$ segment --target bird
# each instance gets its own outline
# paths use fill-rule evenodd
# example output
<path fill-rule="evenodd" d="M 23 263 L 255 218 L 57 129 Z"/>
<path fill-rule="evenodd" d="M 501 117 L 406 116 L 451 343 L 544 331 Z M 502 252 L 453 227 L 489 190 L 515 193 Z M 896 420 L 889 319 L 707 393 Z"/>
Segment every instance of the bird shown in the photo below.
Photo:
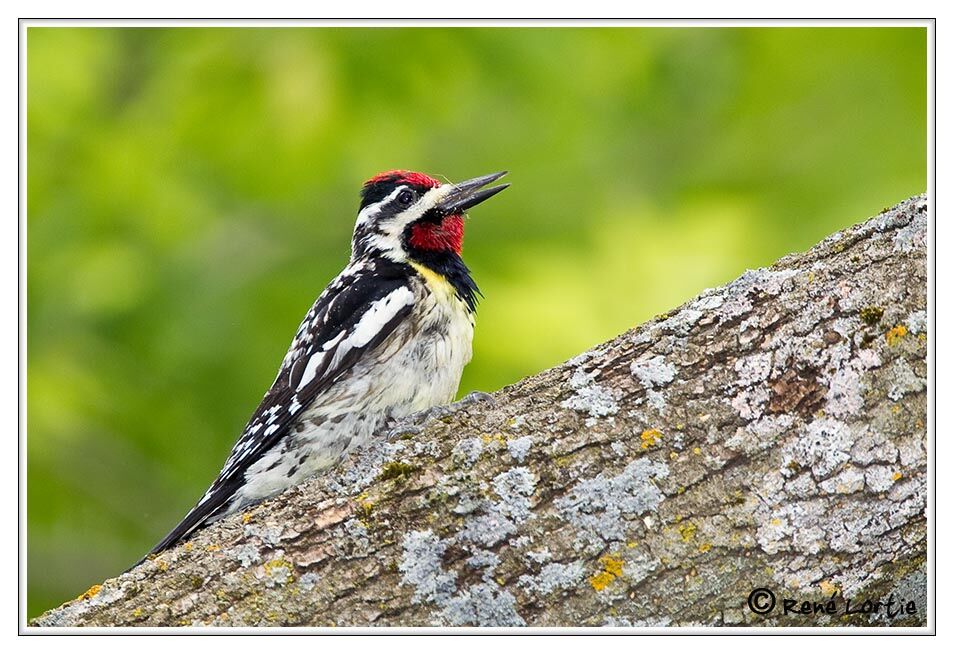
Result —
<path fill-rule="evenodd" d="M 470 361 L 479 290 L 462 258 L 465 212 L 507 188 L 509 184 L 487 186 L 507 174 L 505 170 L 455 184 L 444 183 L 427 174 L 405 170 L 390 170 L 371 177 L 362 187 L 348 265 L 324 289 L 301 322 L 273 382 L 239 436 L 216 479 L 187 515 L 140 562 L 187 539 L 195 530 L 278 493 L 334 466 L 346 453 L 367 442 L 385 426 L 406 417 L 453 401 L 465 366 Z"/>

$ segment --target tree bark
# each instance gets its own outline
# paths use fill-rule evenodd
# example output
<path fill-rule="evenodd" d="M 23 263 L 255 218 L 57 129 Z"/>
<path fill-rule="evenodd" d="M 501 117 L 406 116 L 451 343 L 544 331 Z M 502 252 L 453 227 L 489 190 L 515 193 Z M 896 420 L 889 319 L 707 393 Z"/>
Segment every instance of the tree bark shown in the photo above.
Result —
<path fill-rule="evenodd" d="M 227 626 L 529 626 L 872 625 L 921 626 L 927 624 L 926 199 L 920 195 L 766 269 L 754 270 L 555 368 L 498 391 L 493 399 L 449 410 L 423 427 L 362 449 L 333 471 L 197 533 L 193 539 L 35 619 L 34 626 L 222 625 Z M 757 587 L 771 590 L 778 604 L 765 615 L 750 608 L 749 597 Z M 784 610 L 784 599 L 819 601 L 823 610 L 809 615 Z M 756 610 L 769 606 L 769 595 L 751 596 Z M 859 614 L 865 600 L 884 602 Z"/>

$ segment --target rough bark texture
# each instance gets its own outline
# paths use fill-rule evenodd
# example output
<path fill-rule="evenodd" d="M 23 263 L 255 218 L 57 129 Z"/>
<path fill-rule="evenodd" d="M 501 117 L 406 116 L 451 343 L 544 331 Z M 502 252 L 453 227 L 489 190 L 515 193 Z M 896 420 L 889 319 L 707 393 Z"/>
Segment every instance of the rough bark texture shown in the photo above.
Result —
<path fill-rule="evenodd" d="M 761 625 L 926 625 L 926 278 L 926 199 L 921 195 L 765 269 L 745 272 L 741 277 L 564 364 L 497 392 L 494 401 L 472 404 L 427 423 L 422 433 L 407 433 L 358 453 L 336 470 L 198 533 L 193 540 L 39 617 L 34 625 L 596 626 Z M 835 594 L 835 615 L 784 614 L 783 598 L 826 601 Z M 765 616 L 750 610 L 746 599 L 757 586 L 772 589 L 779 601 Z M 895 611 L 844 614 L 845 597 L 858 609 L 863 600 L 885 600 L 893 593 Z"/>

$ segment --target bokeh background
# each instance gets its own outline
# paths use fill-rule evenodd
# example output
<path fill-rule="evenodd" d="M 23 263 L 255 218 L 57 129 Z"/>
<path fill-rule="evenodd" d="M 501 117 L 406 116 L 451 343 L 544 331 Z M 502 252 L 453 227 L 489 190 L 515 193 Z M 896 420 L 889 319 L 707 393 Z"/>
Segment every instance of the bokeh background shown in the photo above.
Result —
<path fill-rule="evenodd" d="M 27 387 L 28 613 L 33 616 L 132 564 L 176 523 L 205 489 L 269 384 L 303 313 L 346 261 L 360 183 L 378 171 L 395 168 L 417 169 L 456 180 L 507 168 L 513 188 L 472 212 L 464 255 L 483 291 L 473 359 L 460 390 L 493 390 L 562 361 L 751 268 L 764 265 L 926 188 L 926 31 L 922 28 L 518 28 L 124 29 L 32 27 L 27 33 Z"/>

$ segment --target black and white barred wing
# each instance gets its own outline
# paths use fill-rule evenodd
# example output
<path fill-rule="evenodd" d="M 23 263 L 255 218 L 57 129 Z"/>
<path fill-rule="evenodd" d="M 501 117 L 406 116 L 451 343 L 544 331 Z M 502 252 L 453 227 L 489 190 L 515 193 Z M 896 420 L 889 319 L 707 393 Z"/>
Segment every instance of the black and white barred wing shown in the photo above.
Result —
<path fill-rule="evenodd" d="M 157 552 L 172 546 L 204 523 L 228 509 L 232 498 L 245 482 L 245 472 L 284 437 L 300 414 L 310 406 L 317 396 L 345 374 L 367 353 L 383 342 L 410 313 L 414 299 L 413 291 L 406 285 L 406 277 L 352 272 L 345 270 L 321 295 L 303 320 L 273 384 L 245 427 L 217 479 L 185 519 L 151 551 Z"/>

